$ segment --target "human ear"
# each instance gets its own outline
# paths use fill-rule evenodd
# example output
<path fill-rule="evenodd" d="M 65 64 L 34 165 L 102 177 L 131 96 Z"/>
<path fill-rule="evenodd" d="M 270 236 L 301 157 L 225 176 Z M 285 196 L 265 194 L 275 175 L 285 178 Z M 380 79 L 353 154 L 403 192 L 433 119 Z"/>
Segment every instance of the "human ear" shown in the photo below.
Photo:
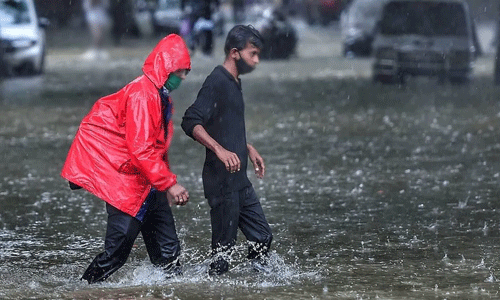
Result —
<path fill-rule="evenodd" d="M 240 59 L 241 58 L 241 54 L 240 54 L 238 49 L 236 48 L 232 48 L 230 51 L 230 55 L 233 59 L 237 60 Z M 239 56 L 239 58 L 237 57 Z M 238 56 L 237 55 L 238 53 Z"/>

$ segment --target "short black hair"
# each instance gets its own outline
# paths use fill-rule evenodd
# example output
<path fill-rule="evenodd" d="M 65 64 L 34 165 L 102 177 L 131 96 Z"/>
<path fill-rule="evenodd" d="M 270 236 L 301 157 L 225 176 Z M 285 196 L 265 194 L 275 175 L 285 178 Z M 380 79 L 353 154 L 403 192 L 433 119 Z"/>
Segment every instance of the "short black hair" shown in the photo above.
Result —
<path fill-rule="evenodd" d="M 249 42 L 257 48 L 262 49 L 264 44 L 264 40 L 258 30 L 251 25 L 236 25 L 229 31 L 225 43 L 224 51 L 227 57 L 231 49 L 235 48 L 241 50 L 245 48 L 248 42 Z"/>

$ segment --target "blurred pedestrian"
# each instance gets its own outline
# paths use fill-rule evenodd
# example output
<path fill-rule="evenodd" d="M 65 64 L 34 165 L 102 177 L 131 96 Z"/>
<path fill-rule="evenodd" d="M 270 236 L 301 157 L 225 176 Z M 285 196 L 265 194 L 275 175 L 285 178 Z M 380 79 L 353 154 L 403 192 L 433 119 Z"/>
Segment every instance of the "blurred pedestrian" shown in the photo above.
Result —
<path fill-rule="evenodd" d="M 244 0 L 233 0 L 233 21 L 238 24 L 239 23 L 243 22 L 245 18 L 244 16 L 245 14 L 245 5 Z"/>
<path fill-rule="evenodd" d="M 236 25 L 228 34 L 224 49 L 226 56 L 222 65 L 216 67 L 206 79 L 194 103 L 186 110 L 182 123 L 182 127 L 186 134 L 206 147 L 206 156 L 202 176 L 205 196 L 211 209 L 212 241 L 211 245 L 213 257 L 209 271 L 209 275 L 219 275 L 228 271 L 229 266 L 228 257 L 236 241 L 238 227 L 250 242 L 248 257 L 257 270 L 265 268 L 267 255 L 272 241 L 271 229 L 265 218 L 260 202 L 247 176 L 247 162 L 250 157 L 257 178 L 263 178 L 265 171 L 264 161 L 255 148 L 246 141 L 243 98 L 239 76 L 251 72 L 259 62 L 259 55 L 264 42 L 258 31 L 251 26 Z"/>
<path fill-rule="evenodd" d="M 496 85 L 500 85 L 500 41 L 499 43 L 500 35 L 500 5 L 498 8 L 497 25 L 494 37 L 495 45 L 495 56 L 494 77 L 494 84 Z"/>
<path fill-rule="evenodd" d="M 110 7 L 109 9 L 112 20 L 113 25 L 111 31 L 113 39 L 115 45 L 119 45 L 121 42 L 121 40 L 131 26 L 132 14 L 132 6 L 129 0 L 110 0 Z"/>
<path fill-rule="evenodd" d="M 177 176 L 169 169 L 168 152 L 173 133 L 173 125 L 171 119 L 173 111 L 173 103 L 169 94 L 178 87 L 187 74 L 191 67 L 189 52 L 181 36 L 173 34 L 162 39 L 145 60 L 143 74 L 117 92 L 99 99 L 82 121 L 70 149 L 61 174 L 69 182 L 72 189 L 83 188 L 105 201 L 108 219 L 105 241 L 105 251 L 96 256 L 81 278 L 91 283 L 103 281 L 122 266 L 126 262 L 138 234 L 142 233 L 149 257 L 153 265 L 163 268 L 168 275 L 180 274 L 181 268 L 178 259 L 180 248 L 170 204 L 185 205 L 188 201 L 189 195 L 186 189 L 177 182 Z"/>
<path fill-rule="evenodd" d="M 495 59 L 494 74 L 494 81 L 495 85 L 500 85 L 500 43 L 497 43 L 495 55 Z"/>
<path fill-rule="evenodd" d="M 109 19 L 108 12 L 109 5 L 108 0 L 83 0 L 83 7 L 87 23 L 91 36 L 91 47 L 83 56 L 83 58 L 91 60 L 96 59 L 108 59 L 108 53 L 103 48 L 104 40 L 108 30 L 110 21 Z"/>
<path fill-rule="evenodd" d="M 202 18 L 209 21 L 212 21 L 212 15 L 214 11 L 218 10 L 220 5 L 219 0 L 181 0 L 181 9 L 184 14 L 183 23 L 180 32 L 186 41 L 191 50 L 195 50 L 196 44 L 195 38 L 193 35 L 193 30 L 197 21 Z"/>
<path fill-rule="evenodd" d="M 3 77 L 7 76 L 8 72 L 7 67 L 5 63 L 4 56 L 5 51 L 3 38 L 2 37 L 0 33 L 0 81 Z M 1 29 L 0 31 L 1 33 Z"/>
<path fill-rule="evenodd" d="M 492 39 L 491 42 L 491 46 L 496 48 L 499 42 L 500 32 L 500 4 L 497 9 L 497 16 L 495 22 L 495 26 Z"/>

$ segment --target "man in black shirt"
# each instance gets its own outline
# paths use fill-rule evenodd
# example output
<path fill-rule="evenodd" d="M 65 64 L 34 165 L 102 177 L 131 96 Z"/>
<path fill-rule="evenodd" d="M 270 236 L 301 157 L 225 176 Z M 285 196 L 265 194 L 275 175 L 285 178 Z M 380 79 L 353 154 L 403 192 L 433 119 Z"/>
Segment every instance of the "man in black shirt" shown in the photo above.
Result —
<path fill-rule="evenodd" d="M 263 178 L 265 171 L 264 161 L 255 148 L 246 142 L 244 114 L 244 104 L 239 76 L 252 71 L 259 62 L 259 56 L 263 43 L 262 38 L 257 30 L 251 26 L 236 25 L 228 34 L 224 49 L 226 57 L 222 66 L 217 66 L 206 79 L 194 103 L 186 110 L 182 123 L 182 127 L 186 134 L 206 147 L 206 157 L 202 175 L 205 195 L 211 208 L 212 244 L 213 261 L 210 265 L 209 275 L 219 275 L 228 271 L 229 265 L 227 258 L 230 250 L 236 243 L 237 229 L 239 228 L 250 242 L 248 258 L 254 260 L 256 269 L 261 267 L 268 252 L 272 239 L 271 228 L 266 220 L 260 203 L 246 173 L 248 156 L 251 160 L 257 178 Z"/>

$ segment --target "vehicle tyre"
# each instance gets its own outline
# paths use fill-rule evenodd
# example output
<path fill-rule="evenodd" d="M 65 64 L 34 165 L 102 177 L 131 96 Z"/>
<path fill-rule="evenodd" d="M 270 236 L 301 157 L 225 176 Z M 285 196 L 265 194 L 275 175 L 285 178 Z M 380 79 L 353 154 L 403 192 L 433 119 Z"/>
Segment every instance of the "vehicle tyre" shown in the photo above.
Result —
<path fill-rule="evenodd" d="M 46 53 L 46 49 L 44 48 L 42 52 L 41 61 L 38 69 L 35 69 L 34 72 L 35 75 L 40 75 L 44 73 L 45 67 Z"/>
<path fill-rule="evenodd" d="M 375 82 L 379 82 L 383 84 L 397 84 L 402 85 L 406 84 L 406 78 L 405 74 L 401 73 L 394 75 L 379 75 L 381 74 L 374 75 L 373 80 Z"/>
<path fill-rule="evenodd" d="M 355 52 L 350 45 L 344 44 L 343 43 L 342 51 L 343 57 L 348 58 L 354 58 L 356 57 L 356 53 Z"/>
<path fill-rule="evenodd" d="M 405 85 L 407 81 L 407 75 L 403 73 L 399 74 L 398 74 L 395 79 L 397 84 L 401 85 Z"/>
<path fill-rule="evenodd" d="M 378 74 L 376 75 L 374 75 L 373 80 L 375 82 L 379 82 L 383 84 L 391 84 L 393 81 L 393 76 L 386 75 L 382 75 Z"/>
<path fill-rule="evenodd" d="M 447 76 L 445 74 L 442 74 L 438 75 L 438 84 L 443 85 L 445 84 L 447 80 Z"/>
<path fill-rule="evenodd" d="M 329 25 L 330 21 L 330 19 L 329 18 L 325 16 L 321 16 L 320 20 L 320 24 L 325 27 Z"/>

